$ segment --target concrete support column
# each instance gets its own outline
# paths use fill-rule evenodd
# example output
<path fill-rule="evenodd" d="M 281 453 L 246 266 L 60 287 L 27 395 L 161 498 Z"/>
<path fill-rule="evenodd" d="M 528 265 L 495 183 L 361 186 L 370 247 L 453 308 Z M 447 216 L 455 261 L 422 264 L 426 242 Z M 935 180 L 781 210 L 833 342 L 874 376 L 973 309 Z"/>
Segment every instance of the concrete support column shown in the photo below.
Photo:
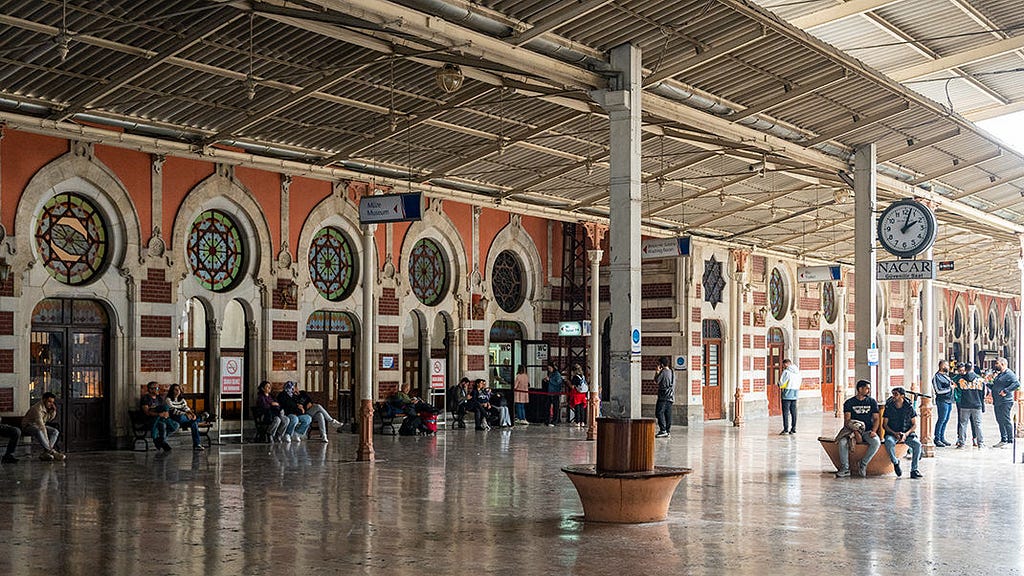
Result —
<path fill-rule="evenodd" d="M 875 251 L 876 229 L 875 218 L 876 196 L 876 152 L 874 143 L 857 147 L 855 154 L 855 287 L 856 308 L 855 317 L 855 376 L 857 380 L 865 379 L 872 382 L 875 389 L 875 397 L 881 388 L 875 378 L 876 371 L 874 367 L 868 366 L 867 352 L 875 342 L 876 310 L 875 267 L 876 255 Z"/>
<path fill-rule="evenodd" d="M 937 369 L 936 356 L 936 337 L 934 288 L 932 280 L 923 280 L 920 299 L 922 328 L 921 333 L 921 355 L 920 362 L 921 394 L 932 395 L 932 375 Z M 925 457 L 934 457 L 933 431 L 935 422 L 932 412 L 934 403 L 925 397 L 921 402 L 922 422 L 921 433 Z M 929 248 L 925 254 L 925 259 L 931 260 L 934 256 L 933 248 Z"/>
<path fill-rule="evenodd" d="M 605 409 L 606 416 L 638 419 L 641 415 L 641 356 L 632 354 L 632 334 L 641 328 L 640 226 L 641 222 L 641 50 L 627 44 L 611 49 L 611 67 L 620 73 L 612 79 L 610 89 L 594 93 L 609 115 L 610 129 L 610 262 L 611 323 L 610 380 L 607 384 L 610 390 L 610 400 Z"/>
<path fill-rule="evenodd" d="M 360 419 L 359 424 L 360 438 L 356 456 L 356 460 L 373 462 L 375 458 L 372 438 L 373 422 L 374 374 L 376 365 L 375 360 L 374 334 L 376 325 L 374 314 L 374 285 L 377 267 L 374 240 L 375 225 L 362 225 L 362 236 L 363 270 L 362 287 L 363 308 L 362 313 L 360 384 Z"/>
<path fill-rule="evenodd" d="M 1016 363 L 1015 370 L 1019 377 L 1024 371 L 1024 327 L 1024 315 L 1019 309 L 1016 313 L 1016 337 L 1012 343 L 1016 349 Z M 1017 398 L 1016 406 L 1017 418 L 1015 436 L 1019 438 L 1024 436 L 1024 400 L 1024 393 L 1019 391 L 1014 394 Z M 1020 271 L 1020 292 L 1022 304 L 1024 301 L 1024 234 L 1018 236 L 1020 244 L 1020 257 L 1018 262 L 1018 266 Z"/>
<path fill-rule="evenodd" d="M 599 249 L 588 250 L 588 255 L 591 267 L 590 319 L 591 323 L 590 364 L 590 377 L 587 428 L 587 440 L 597 440 L 597 419 L 600 413 L 600 347 L 599 283 L 600 264 L 604 251 Z"/>
<path fill-rule="evenodd" d="M 728 323 L 730 332 L 726 340 L 729 344 L 729 374 L 722 400 L 725 406 L 731 406 L 730 413 L 726 415 L 733 423 L 735 427 L 742 426 L 742 412 L 743 338 L 744 329 L 743 318 L 744 312 L 743 299 L 746 292 L 746 265 L 750 252 L 738 249 L 734 249 L 730 251 L 732 258 L 732 280 L 730 284 L 730 322 Z"/>
<path fill-rule="evenodd" d="M 839 418 L 843 413 L 842 404 L 845 402 L 849 377 L 849 354 L 846 330 L 848 321 L 847 308 L 847 287 L 844 285 L 835 287 L 838 311 L 838 322 L 836 359 L 836 378 L 834 416 Z"/>

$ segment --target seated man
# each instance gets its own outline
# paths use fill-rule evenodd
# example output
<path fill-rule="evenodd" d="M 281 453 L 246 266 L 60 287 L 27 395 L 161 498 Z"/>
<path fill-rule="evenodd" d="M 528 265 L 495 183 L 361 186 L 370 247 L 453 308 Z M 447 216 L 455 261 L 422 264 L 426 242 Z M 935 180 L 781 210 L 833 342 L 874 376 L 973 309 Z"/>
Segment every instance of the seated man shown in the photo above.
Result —
<path fill-rule="evenodd" d="M 170 419 L 170 413 L 165 401 L 159 394 L 159 386 L 157 382 L 151 380 L 147 385 L 147 393 L 140 398 L 140 411 L 149 418 L 152 426 L 151 432 L 155 447 L 169 453 L 172 448 L 166 441 L 167 436 L 180 428 L 178 423 Z"/>
<path fill-rule="evenodd" d="M 453 425 L 457 425 L 460 428 L 465 428 L 464 417 L 467 409 L 469 378 L 463 377 L 458 384 L 452 386 L 448 391 L 448 409 L 453 415 Z"/>
<path fill-rule="evenodd" d="M 850 477 L 849 462 L 850 443 L 855 440 L 862 441 L 867 444 L 867 450 L 865 456 L 861 459 L 858 472 L 861 477 L 866 476 L 868 464 L 880 447 L 881 442 L 874 431 L 878 424 L 879 410 L 877 402 L 869 396 L 871 383 L 866 380 L 859 380 L 856 385 L 856 396 L 849 399 L 844 403 L 843 409 L 845 422 L 852 420 L 858 420 L 864 425 L 864 432 L 856 432 L 851 435 L 840 438 L 838 442 L 840 464 L 840 468 L 836 473 L 837 478 Z"/>
<path fill-rule="evenodd" d="M 18 459 L 13 455 L 21 438 L 22 434 L 20 429 L 16 427 L 0 423 L 0 437 L 7 437 L 9 440 L 4 456 L 2 458 L 2 463 L 17 463 Z"/>
<path fill-rule="evenodd" d="M 411 397 L 409 393 L 410 389 L 410 385 L 406 383 L 402 385 L 399 391 L 390 396 L 387 400 L 388 405 L 396 413 L 400 413 L 411 416 L 416 414 L 415 406 L 419 399 Z"/>
<path fill-rule="evenodd" d="M 895 454 L 895 447 L 898 442 L 906 443 L 912 454 L 912 460 L 910 477 L 914 479 L 922 478 L 922 474 L 917 470 L 922 450 L 922 445 L 915 431 L 917 414 L 911 403 L 906 397 L 906 393 L 903 387 L 894 387 L 891 391 L 892 398 L 886 404 L 883 420 L 883 428 L 885 435 L 884 442 L 890 459 L 893 463 L 896 475 L 901 477 L 902 473 L 899 461 Z"/>
<path fill-rule="evenodd" d="M 43 393 L 42 399 L 31 407 L 23 418 L 22 425 L 24 433 L 32 435 L 43 449 L 40 459 L 44 461 L 64 460 L 66 456 L 56 450 L 55 445 L 60 432 L 48 423 L 55 420 L 57 415 L 56 398 L 52 392 Z"/>
<path fill-rule="evenodd" d="M 493 408 L 490 402 L 490 392 L 486 388 L 484 379 L 477 379 L 474 383 L 475 390 L 470 397 L 467 403 L 467 409 L 474 411 L 475 417 L 475 428 L 478 430 L 489 430 L 491 427 L 489 423 Z"/>
<path fill-rule="evenodd" d="M 304 407 L 306 415 L 310 416 L 312 420 L 317 422 L 318 427 L 321 433 L 321 439 L 323 443 L 328 443 L 327 430 L 328 423 L 337 430 L 340 431 L 342 423 L 331 416 L 328 411 L 319 404 L 314 402 L 311 396 L 304 390 L 298 391 L 298 403 Z"/>

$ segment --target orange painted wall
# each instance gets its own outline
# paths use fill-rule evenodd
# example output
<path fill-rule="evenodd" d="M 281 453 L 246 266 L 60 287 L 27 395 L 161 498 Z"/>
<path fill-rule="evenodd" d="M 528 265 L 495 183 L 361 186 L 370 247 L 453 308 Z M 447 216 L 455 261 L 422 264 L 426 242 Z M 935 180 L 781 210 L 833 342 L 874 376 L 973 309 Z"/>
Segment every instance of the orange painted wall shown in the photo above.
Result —
<path fill-rule="evenodd" d="M 98 145 L 94 147 L 96 158 L 113 171 L 127 190 L 134 206 L 139 219 L 140 237 L 143 243 L 147 242 L 152 233 L 152 216 L 151 205 L 152 193 L 151 160 L 148 154 L 136 151 L 116 148 L 108 146 Z"/>
<path fill-rule="evenodd" d="M 403 274 L 407 272 L 407 268 L 406 263 L 401 261 L 401 255 L 405 238 L 412 223 L 404 222 L 390 224 L 393 234 L 392 261 L 398 271 Z M 386 249 L 386 225 L 379 225 L 376 232 L 376 239 L 378 247 L 378 269 L 382 268 L 385 261 Z"/>
<path fill-rule="evenodd" d="M 550 268 L 551 264 L 548 260 L 547 237 L 547 220 L 539 218 L 527 216 L 523 216 L 521 220 L 522 227 L 529 235 L 537 248 L 542 263 L 541 278 L 543 285 L 547 285 L 547 280 L 550 274 Z M 559 250 L 560 248 L 560 239 L 556 239 Z M 556 252 L 556 258 L 560 259 L 560 255 Z"/>
<path fill-rule="evenodd" d="M 0 220 L 11 235 L 19 233 L 14 228 L 14 222 L 17 206 L 26 186 L 34 174 L 43 167 L 69 150 L 68 141 L 61 139 L 10 130 L 6 130 L 0 144 L 0 161 L 2 161 L 2 204 L 0 204 Z"/>
<path fill-rule="evenodd" d="M 203 180 L 214 173 L 214 164 L 207 162 L 168 156 L 163 169 L 162 207 L 162 233 L 165 241 L 170 242 L 179 240 L 168 238 L 173 228 L 173 223 L 182 202 L 188 192 Z"/>
<path fill-rule="evenodd" d="M 487 260 L 490 249 L 497 234 L 509 223 L 510 217 L 510 213 L 486 208 L 481 211 L 479 226 L 480 244 L 480 251 L 479 258 L 481 275 L 486 276 L 485 264 Z M 467 246 L 470 242 L 466 241 Z"/>
<path fill-rule="evenodd" d="M 281 212 L 280 194 L 281 190 L 281 174 L 240 166 L 235 169 L 235 176 L 250 192 L 261 207 L 270 232 L 272 254 L 267 256 L 274 258 L 281 245 L 281 228 L 280 224 Z"/>
<path fill-rule="evenodd" d="M 457 203 L 450 200 L 444 202 L 443 209 L 457 231 L 467 257 L 466 268 L 467 277 L 472 270 L 478 256 L 472 253 L 472 205 Z"/>
<path fill-rule="evenodd" d="M 331 194 L 332 186 L 330 182 L 298 177 L 294 177 L 289 191 L 289 245 L 291 253 L 298 259 L 296 252 L 302 228 L 311 210 L 320 202 Z M 352 238 L 353 243 L 360 244 L 359 238 Z"/>

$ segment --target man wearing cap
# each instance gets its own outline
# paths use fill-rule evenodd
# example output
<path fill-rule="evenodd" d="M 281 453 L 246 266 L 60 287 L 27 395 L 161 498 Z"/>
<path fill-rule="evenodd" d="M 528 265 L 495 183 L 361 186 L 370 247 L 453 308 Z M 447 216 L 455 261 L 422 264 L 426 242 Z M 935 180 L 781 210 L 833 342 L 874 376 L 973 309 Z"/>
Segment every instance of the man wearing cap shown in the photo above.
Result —
<path fill-rule="evenodd" d="M 995 417 L 999 427 L 1001 439 L 999 443 L 995 444 L 993 448 L 1000 448 L 1013 442 L 1013 436 L 1014 432 L 1011 417 L 1013 405 L 1014 392 L 1020 388 L 1020 383 L 1014 372 L 1008 368 L 1007 358 L 999 357 L 995 361 L 996 375 L 989 385 L 992 395 Z"/>
<path fill-rule="evenodd" d="M 958 437 L 956 448 L 960 449 L 965 447 L 967 426 L 969 421 L 976 445 L 980 448 L 984 446 L 981 425 L 981 415 L 984 409 L 985 387 L 984 380 L 977 375 L 972 369 L 972 364 L 968 362 L 961 362 L 958 366 L 958 374 L 953 378 L 955 386 L 959 392 L 958 413 Z"/>
<path fill-rule="evenodd" d="M 849 451 L 851 438 L 859 434 L 859 440 L 867 444 L 867 450 L 860 462 L 858 472 L 861 477 L 866 476 L 867 466 L 879 449 L 881 444 L 880 440 L 875 432 L 878 422 L 879 407 L 876 401 L 868 395 L 872 384 L 866 380 L 859 380 L 856 385 L 856 395 L 845 402 L 843 407 L 845 422 L 848 423 L 852 420 L 860 421 L 864 426 L 864 431 L 850 436 L 844 436 L 838 441 L 840 465 L 840 470 L 835 474 L 837 478 L 849 477 Z"/>
<path fill-rule="evenodd" d="M 907 445 L 912 454 L 912 460 L 910 476 L 913 480 L 923 477 L 918 468 L 922 446 L 915 429 L 917 414 L 912 405 L 907 399 L 905 389 L 901 387 L 894 387 L 891 391 L 892 397 L 886 404 L 883 420 L 883 427 L 885 435 L 884 441 L 889 457 L 892 462 L 897 476 L 902 476 L 901 466 L 895 452 L 896 443 L 902 442 Z"/>

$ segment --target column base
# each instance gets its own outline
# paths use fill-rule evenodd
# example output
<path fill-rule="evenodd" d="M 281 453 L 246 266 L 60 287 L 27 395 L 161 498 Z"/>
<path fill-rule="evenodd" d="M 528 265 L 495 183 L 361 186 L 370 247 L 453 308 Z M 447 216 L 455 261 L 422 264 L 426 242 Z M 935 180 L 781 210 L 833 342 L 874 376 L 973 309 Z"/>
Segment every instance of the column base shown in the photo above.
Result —
<path fill-rule="evenodd" d="M 360 437 L 359 444 L 356 455 L 356 461 L 362 461 L 371 462 L 375 461 L 375 455 L 372 438 L 373 430 L 373 415 L 374 413 L 372 400 L 364 399 L 360 401 L 360 412 L 359 431 Z"/>

